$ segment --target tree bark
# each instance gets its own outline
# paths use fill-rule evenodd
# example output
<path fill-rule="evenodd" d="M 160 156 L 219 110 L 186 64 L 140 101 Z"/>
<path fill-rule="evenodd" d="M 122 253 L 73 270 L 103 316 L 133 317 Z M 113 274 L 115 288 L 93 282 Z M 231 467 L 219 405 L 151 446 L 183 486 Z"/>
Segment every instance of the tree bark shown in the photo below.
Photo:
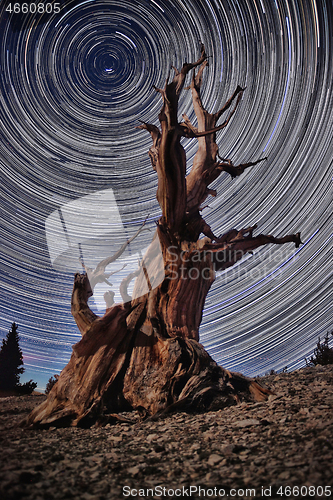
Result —
<path fill-rule="evenodd" d="M 88 303 L 95 284 L 106 280 L 105 267 L 123 253 L 126 244 L 113 256 L 104 260 L 93 270 L 75 276 L 72 298 L 72 313 L 83 338 L 74 346 L 70 361 L 63 370 L 45 402 L 31 413 L 24 423 L 29 426 L 72 425 L 88 426 L 97 421 L 108 421 L 109 416 L 121 411 L 138 410 L 144 415 L 157 416 L 166 412 L 179 410 L 198 411 L 220 408 L 244 400 L 263 400 L 270 392 L 251 379 L 228 371 L 217 365 L 199 342 L 199 328 L 206 296 L 215 278 L 215 272 L 233 265 L 248 252 L 265 244 L 301 243 L 299 233 L 278 238 L 268 235 L 252 236 L 256 226 L 238 230 L 233 229 L 217 238 L 199 212 L 208 195 L 217 195 L 209 186 L 223 171 L 235 178 L 264 159 L 233 166 L 231 159 L 218 159 L 217 132 L 227 126 L 241 99 L 244 89 L 238 86 L 228 102 L 216 113 L 208 113 L 202 105 L 200 90 L 204 69 L 208 64 L 203 45 L 197 62 L 184 64 L 180 71 L 176 70 L 172 82 L 167 81 L 163 89 L 155 89 L 162 95 L 163 103 L 159 116 L 160 126 L 144 123 L 138 127 L 151 133 L 153 144 L 148 154 L 158 178 L 157 198 L 162 210 L 154 238 L 137 271 L 125 278 L 120 287 L 123 304 L 113 304 L 113 291 L 105 294 L 107 309 L 104 317 L 97 317 L 90 309 Z M 193 74 L 190 87 L 198 127 L 193 126 L 186 115 L 183 122 L 178 123 L 178 101 L 187 75 L 193 69 Z M 186 155 L 180 140 L 184 137 L 198 137 L 198 149 L 190 172 L 186 178 Z M 221 125 L 217 125 L 219 118 L 233 106 L 232 110 Z M 128 284 L 135 278 L 133 298 L 128 294 Z"/>

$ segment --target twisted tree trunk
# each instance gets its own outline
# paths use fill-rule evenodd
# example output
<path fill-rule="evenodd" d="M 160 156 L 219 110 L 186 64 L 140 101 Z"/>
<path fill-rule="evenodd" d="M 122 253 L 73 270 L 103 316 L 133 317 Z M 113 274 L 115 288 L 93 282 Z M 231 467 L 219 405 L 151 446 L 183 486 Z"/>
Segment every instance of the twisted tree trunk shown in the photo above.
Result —
<path fill-rule="evenodd" d="M 151 124 L 143 123 L 138 127 L 146 130 L 152 135 L 153 145 L 148 153 L 158 177 L 157 198 L 162 210 L 154 239 L 137 271 L 124 280 L 120 288 L 124 304 L 113 305 L 113 291 L 106 294 L 107 309 L 104 317 L 98 317 L 89 309 L 88 300 L 95 282 L 106 281 L 105 266 L 116 258 L 106 259 L 93 271 L 75 276 L 72 300 L 72 313 L 83 338 L 73 346 L 72 356 L 44 403 L 35 409 L 24 423 L 31 426 L 74 425 L 88 426 L 97 420 L 108 421 L 108 415 L 127 410 L 136 409 L 147 415 L 156 415 L 176 409 L 199 411 L 227 406 L 243 399 L 265 399 L 269 393 L 252 380 L 224 369 L 216 364 L 199 342 L 199 329 L 205 300 L 217 270 L 226 269 L 242 258 L 245 253 L 267 243 L 282 244 L 290 242 L 300 245 L 300 233 L 279 238 L 263 235 L 253 236 L 255 226 L 239 230 L 233 229 L 217 238 L 200 214 L 201 206 L 209 195 L 217 195 L 209 186 L 224 170 L 234 178 L 261 160 L 234 166 L 230 159 L 217 160 L 216 132 L 226 126 L 237 107 L 244 89 L 238 87 L 227 103 L 217 113 L 209 114 L 201 103 L 200 90 L 203 72 L 207 64 L 205 50 L 202 45 L 200 58 L 194 63 L 184 65 L 179 72 L 176 68 L 173 80 L 162 89 L 155 89 L 162 95 L 163 104 L 159 117 L 161 129 Z M 190 87 L 198 125 L 194 127 L 186 115 L 183 122 L 178 123 L 178 101 L 187 75 L 193 69 L 193 75 Z M 198 150 L 190 173 L 186 178 L 186 156 L 180 141 L 182 136 L 198 138 Z M 222 114 L 235 103 L 232 111 L 221 125 L 216 125 Z M 128 283 L 135 278 L 133 301 L 127 291 Z M 120 255 L 125 247 L 115 254 Z"/>

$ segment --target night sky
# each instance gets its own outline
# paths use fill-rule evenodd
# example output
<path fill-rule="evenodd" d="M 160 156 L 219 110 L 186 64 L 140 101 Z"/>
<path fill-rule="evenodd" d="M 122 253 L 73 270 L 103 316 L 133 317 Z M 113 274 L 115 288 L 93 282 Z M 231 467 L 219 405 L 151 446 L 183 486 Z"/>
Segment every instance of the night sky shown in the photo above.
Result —
<path fill-rule="evenodd" d="M 332 0 L 84 0 L 59 0 L 60 13 L 30 14 L 5 12 L 10 1 L 0 0 L 0 70 L 1 265 L 0 340 L 5 337 L 13 321 L 18 324 L 25 369 L 21 382 L 34 379 L 42 390 L 50 376 L 61 371 L 71 356 L 71 346 L 81 337 L 69 310 L 74 272 L 82 270 L 80 259 L 89 267 L 116 250 L 147 220 L 151 231 L 144 231 L 111 270 L 119 270 L 125 262 L 127 267 L 110 278 L 117 296 L 120 281 L 133 267 L 151 239 L 160 211 L 156 198 L 157 178 L 147 154 L 152 142 L 148 133 L 136 128 L 141 120 L 157 124 L 162 100 L 152 86 L 163 87 L 170 67 L 197 60 L 202 41 L 210 58 L 202 90 L 203 102 L 210 112 L 219 110 L 239 84 L 247 89 L 228 127 L 217 133 L 220 156 L 242 164 L 265 156 L 269 158 L 233 180 L 224 172 L 212 186 L 219 194 L 209 199 L 203 215 L 216 234 L 257 224 L 259 233 L 281 236 L 301 231 L 303 244 L 298 250 L 292 245 L 262 247 L 228 270 L 219 274 L 207 297 L 200 333 L 201 341 L 219 365 L 251 376 L 287 366 L 291 370 L 304 365 L 304 357 L 312 354 L 318 337 L 333 328 L 332 279 L 333 96 L 332 92 L 333 14 Z M 178 118 L 185 112 L 195 124 L 190 91 L 182 91 Z M 105 284 L 97 286 L 90 307 L 99 314 L 103 314 L 103 293 L 110 288 Z M 184 140 L 189 170 L 197 147 L 196 139 Z"/>

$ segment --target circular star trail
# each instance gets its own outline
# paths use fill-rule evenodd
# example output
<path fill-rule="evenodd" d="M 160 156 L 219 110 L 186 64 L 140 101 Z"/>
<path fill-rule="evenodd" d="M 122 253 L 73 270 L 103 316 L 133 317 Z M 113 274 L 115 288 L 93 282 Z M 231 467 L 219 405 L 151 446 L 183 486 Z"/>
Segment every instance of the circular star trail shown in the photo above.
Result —
<path fill-rule="evenodd" d="M 210 57 L 202 88 L 203 102 L 210 112 L 219 110 L 239 84 L 247 89 L 228 127 L 218 133 L 219 155 L 237 164 L 268 157 L 266 161 L 250 169 L 233 181 L 225 173 L 211 186 L 218 190 L 217 198 L 209 199 L 203 215 L 216 234 L 257 224 L 258 232 L 280 236 L 301 231 L 303 244 L 297 251 L 291 244 L 280 247 L 264 246 L 218 276 L 207 297 L 200 333 L 201 341 L 216 361 L 225 367 L 251 375 L 286 366 L 291 369 L 304 365 L 304 357 L 312 353 L 318 336 L 332 328 L 332 188 L 333 184 L 332 107 L 332 4 L 324 0 L 168 0 L 115 1 L 111 0 L 61 0 L 59 13 L 17 14 L 6 11 L 9 1 L 0 6 L 1 192 L 1 337 L 5 336 L 13 321 L 18 323 L 27 377 L 36 379 L 41 389 L 49 377 L 63 368 L 70 357 L 71 346 L 80 337 L 70 313 L 70 299 L 74 272 L 81 269 L 79 260 L 92 258 L 91 241 L 106 242 L 105 227 L 112 228 L 113 252 L 148 218 L 151 229 L 161 212 L 156 200 L 157 178 L 147 154 L 151 144 L 150 135 L 137 128 L 141 120 L 157 124 L 162 101 L 152 86 L 163 87 L 171 65 L 180 68 L 184 62 L 197 60 L 202 41 Z M 179 117 L 185 112 L 195 123 L 190 92 L 184 90 L 180 98 Z M 189 170 L 198 144 L 194 139 L 184 141 Z M 129 262 L 137 261 L 137 255 L 152 236 L 147 230 L 140 244 L 126 257 Z M 99 312 L 105 287 L 96 288 L 95 309 Z M 125 269 L 111 277 L 114 285 L 127 273 Z M 85 224 L 94 229 L 83 236 Z"/>

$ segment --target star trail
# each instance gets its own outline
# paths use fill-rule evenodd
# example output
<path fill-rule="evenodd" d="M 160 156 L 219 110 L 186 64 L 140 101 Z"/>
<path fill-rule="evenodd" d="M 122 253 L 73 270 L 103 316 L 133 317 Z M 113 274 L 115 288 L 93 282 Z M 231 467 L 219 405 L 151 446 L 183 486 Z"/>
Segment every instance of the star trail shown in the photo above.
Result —
<path fill-rule="evenodd" d="M 291 244 L 280 247 L 268 245 L 243 258 L 236 266 L 218 274 L 206 301 L 200 333 L 201 342 L 220 365 L 252 376 L 273 369 L 293 369 L 304 365 L 304 357 L 312 354 L 318 336 L 333 328 L 332 279 L 333 96 L 332 92 L 333 12 L 332 1 L 320 0 L 84 0 L 41 1 L 43 13 L 9 12 L 9 1 L 3 0 L 0 7 L 0 69 L 1 265 L 0 339 L 4 338 L 14 320 L 18 324 L 26 371 L 22 380 L 36 379 L 40 390 L 54 373 L 59 373 L 69 360 L 72 346 L 81 337 L 69 311 L 74 272 L 82 270 L 80 261 L 92 266 L 120 247 L 148 218 L 149 231 L 144 231 L 112 269 L 120 271 L 110 278 L 118 301 L 117 287 L 150 242 L 160 211 L 156 198 L 157 178 L 149 159 L 150 135 L 136 128 L 143 121 L 157 124 L 162 101 L 152 86 L 163 87 L 171 65 L 180 68 L 184 62 L 197 60 L 202 41 L 210 58 L 202 89 L 203 103 L 210 112 L 219 110 L 239 85 L 247 88 L 229 126 L 216 134 L 220 155 L 237 164 L 269 157 L 233 181 L 225 172 L 212 186 L 218 194 L 202 212 L 215 234 L 258 224 L 257 232 L 282 236 L 300 231 L 304 245 L 297 249 Z M 179 119 L 184 112 L 195 123 L 190 91 L 184 90 L 180 100 Z M 103 294 L 109 286 L 97 285 L 91 308 L 103 315 Z M 184 140 L 189 171 L 198 145 L 196 139 Z"/>

